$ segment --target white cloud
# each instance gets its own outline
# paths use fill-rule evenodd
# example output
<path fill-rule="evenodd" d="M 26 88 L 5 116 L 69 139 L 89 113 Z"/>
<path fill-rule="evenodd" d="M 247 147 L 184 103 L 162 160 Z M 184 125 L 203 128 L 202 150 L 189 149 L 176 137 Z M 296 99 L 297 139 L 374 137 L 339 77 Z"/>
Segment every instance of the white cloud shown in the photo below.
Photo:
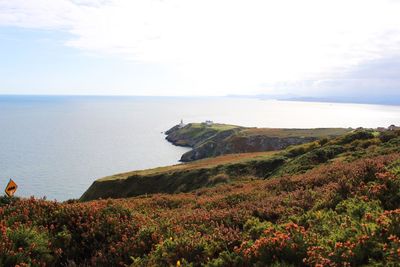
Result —
<path fill-rule="evenodd" d="M 396 1 L 374 0 L 338 0 L 332 1 L 310 0 L 282 0 L 278 1 L 254 0 L 205 0 L 199 1 L 185 0 L 34 0 L 0 0 L 0 25 L 7 25 L 32 28 L 63 30 L 72 34 L 66 45 L 87 51 L 114 56 L 139 62 L 165 65 L 178 74 L 177 87 L 192 88 L 194 93 L 203 88 L 209 94 L 242 93 L 261 92 L 260 84 L 269 84 L 272 91 L 275 84 L 297 82 L 312 79 L 332 79 L 338 74 L 368 61 L 399 54 L 400 42 L 400 4 Z"/>

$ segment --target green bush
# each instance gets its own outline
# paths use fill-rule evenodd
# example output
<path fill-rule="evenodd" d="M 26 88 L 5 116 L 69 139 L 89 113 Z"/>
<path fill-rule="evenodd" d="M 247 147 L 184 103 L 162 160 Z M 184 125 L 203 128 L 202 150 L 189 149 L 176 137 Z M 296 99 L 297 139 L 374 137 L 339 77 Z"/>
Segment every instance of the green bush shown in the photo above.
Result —
<path fill-rule="evenodd" d="M 259 218 L 251 217 L 253 218 L 248 219 L 244 225 L 243 230 L 248 234 L 250 238 L 254 240 L 260 237 L 264 230 L 272 226 L 272 223 L 267 221 L 260 222 Z"/>
<path fill-rule="evenodd" d="M 7 236 L 11 242 L 12 246 L 10 251 L 16 251 L 6 255 L 0 255 L 0 263 L 6 266 L 14 266 L 23 263 L 30 264 L 36 266 L 43 264 L 51 265 L 55 260 L 52 252 L 49 247 L 49 237 L 46 232 L 39 230 L 35 228 L 31 228 L 24 226 L 12 230 L 8 228 Z"/>
<path fill-rule="evenodd" d="M 336 143 L 341 145 L 348 144 L 356 140 L 362 140 L 371 139 L 375 137 L 372 131 L 366 130 L 358 130 L 356 131 L 355 131 L 345 135 L 337 140 Z"/>
<path fill-rule="evenodd" d="M 335 145 L 326 146 L 314 149 L 302 155 L 297 157 L 284 166 L 278 173 L 279 175 L 286 174 L 292 174 L 303 173 L 308 170 L 313 168 L 322 163 L 324 163 L 333 158 L 339 154 L 344 152 L 345 150 L 343 146 Z"/>
<path fill-rule="evenodd" d="M 383 143 L 385 143 L 391 140 L 400 136 L 400 131 L 385 131 L 380 133 L 379 138 Z"/>

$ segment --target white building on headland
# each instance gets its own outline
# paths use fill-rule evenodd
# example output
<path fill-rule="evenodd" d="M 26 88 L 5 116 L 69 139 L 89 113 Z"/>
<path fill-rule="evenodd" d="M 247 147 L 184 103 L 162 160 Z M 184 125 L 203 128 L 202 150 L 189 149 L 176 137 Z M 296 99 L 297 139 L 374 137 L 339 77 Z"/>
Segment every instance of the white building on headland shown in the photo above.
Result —
<path fill-rule="evenodd" d="M 207 120 L 203 123 L 207 126 L 209 126 L 213 125 L 213 121 L 209 120 Z"/>
<path fill-rule="evenodd" d="M 178 126 L 179 128 L 183 128 L 185 125 L 182 119 L 181 118 L 180 124 Z"/>

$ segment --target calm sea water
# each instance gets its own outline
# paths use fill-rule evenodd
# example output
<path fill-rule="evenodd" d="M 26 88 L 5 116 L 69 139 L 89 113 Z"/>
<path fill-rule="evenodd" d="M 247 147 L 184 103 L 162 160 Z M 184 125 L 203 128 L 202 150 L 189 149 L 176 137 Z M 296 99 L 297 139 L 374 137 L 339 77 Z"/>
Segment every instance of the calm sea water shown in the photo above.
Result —
<path fill-rule="evenodd" d="M 246 126 L 299 128 L 318 127 L 370 127 L 387 126 L 391 124 L 400 124 L 400 106 L 389 106 L 272 101 L 236 98 L 166 98 L 158 97 L 88 97 L 0 96 L 0 188 L 5 186 L 9 178 L 13 178 L 19 186 L 17 196 L 45 196 L 49 199 L 63 200 L 80 197 L 95 179 L 116 173 L 178 163 L 178 159 L 188 149 L 180 147 L 176 147 L 165 141 L 163 132 L 178 123 L 182 119 L 186 122 L 196 122 L 209 120 Z"/>

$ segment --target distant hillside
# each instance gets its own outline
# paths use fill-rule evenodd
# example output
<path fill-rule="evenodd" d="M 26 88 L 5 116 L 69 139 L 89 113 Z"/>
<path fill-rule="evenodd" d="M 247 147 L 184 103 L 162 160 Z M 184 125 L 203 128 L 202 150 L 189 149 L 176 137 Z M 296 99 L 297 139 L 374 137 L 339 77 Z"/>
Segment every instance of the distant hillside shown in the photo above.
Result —
<path fill-rule="evenodd" d="M 338 136 L 350 131 L 352 129 L 334 128 L 308 129 L 284 129 L 262 128 L 249 128 L 223 124 L 214 124 L 208 125 L 204 123 L 190 123 L 183 127 L 175 126 L 166 132 L 166 139 L 176 145 L 192 147 L 192 150 L 182 155 L 181 161 L 186 162 L 211 157 L 228 154 L 281 150 L 291 145 L 297 145 L 317 140 L 323 138 L 328 138 Z"/>
<path fill-rule="evenodd" d="M 400 139 L 391 132 L 380 133 L 369 130 L 359 130 L 331 139 L 324 139 L 296 146 L 292 146 L 280 151 L 233 154 L 165 167 L 119 174 L 97 180 L 90 187 L 80 199 L 86 201 L 101 198 L 119 198 L 158 193 L 170 193 L 189 192 L 198 188 L 214 186 L 218 184 L 244 180 L 250 177 L 254 179 L 264 179 L 275 176 L 290 175 L 302 173 L 319 165 L 335 161 L 351 161 L 362 157 L 387 154 L 396 152 L 400 152 Z"/>
<path fill-rule="evenodd" d="M 358 96 L 346 97 L 292 97 L 281 99 L 279 100 L 288 101 L 295 101 L 316 102 L 320 102 L 339 103 L 343 103 L 366 104 L 389 105 L 400 105 L 400 96 L 396 95 L 392 96 L 364 96 L 356 95 Z"/>
<path fill-rule="evenodd" d="M 388 105 L 400 105 L 400 95 L 374 95 L 370 96 L 366 95 L 359 95 L 361 94 L 346 96 L 317 96 L 319 97 L 311 96 L 303 96 L 291 94 L 281 94 L 277 95 L 271 94 L 261 94 L 257 95 L 227 95 L 227 97 L 246 98 L 250 98 L 268 100 L 291 101 L 317 102 L 339 103 L 360 104 L 365 104 Z"/>

